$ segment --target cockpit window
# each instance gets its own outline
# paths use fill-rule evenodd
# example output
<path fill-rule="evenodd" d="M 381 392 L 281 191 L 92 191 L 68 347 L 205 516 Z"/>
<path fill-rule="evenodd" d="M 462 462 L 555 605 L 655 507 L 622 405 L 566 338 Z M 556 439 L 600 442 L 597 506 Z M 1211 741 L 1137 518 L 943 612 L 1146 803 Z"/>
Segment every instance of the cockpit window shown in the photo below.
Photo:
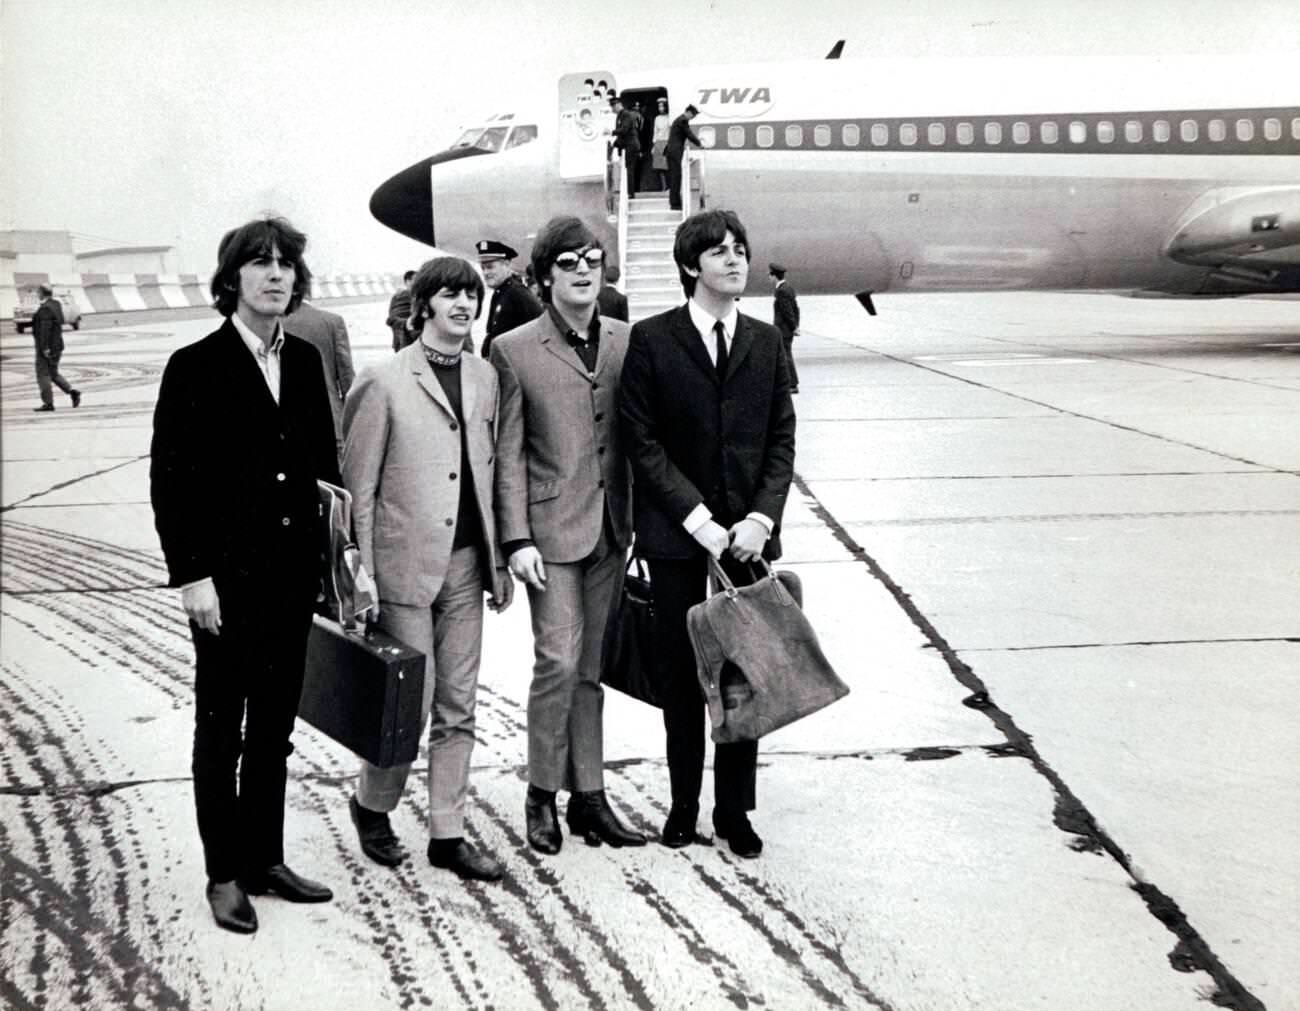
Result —
<path fill-rule="evenodd" d="M 536 140 L 538 135 L 538 129 L 536 125 L 517 125 L 508 138 L 505 149 L 508 150 Z"/>
<path fill-rule="evenodd" d="M 466 130 L 452 145 L 452 149 L 476 148 L 489 152 L 496 152 L 501 151 L 509 126 L 495 126 L 490 128 L 474 127 Z"/>

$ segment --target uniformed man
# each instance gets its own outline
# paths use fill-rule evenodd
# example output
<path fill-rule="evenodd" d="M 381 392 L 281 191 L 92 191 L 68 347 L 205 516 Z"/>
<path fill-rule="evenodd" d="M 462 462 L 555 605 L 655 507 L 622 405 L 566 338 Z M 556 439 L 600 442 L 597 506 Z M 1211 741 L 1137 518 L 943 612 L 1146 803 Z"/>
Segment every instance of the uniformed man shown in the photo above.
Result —
<path fill-rule="evenodd" d="M 541 315 L 543 311 L 542 303 L 526 288 L 510 264 L 518 255 L 517 251 L 502 242 L 484 239 L 476 243 L 477 254 L 487 285 L 493 289 L 482 352 L 483 357 L 488 358 L 492 340 L 497 336 L 513 329 Z"/>

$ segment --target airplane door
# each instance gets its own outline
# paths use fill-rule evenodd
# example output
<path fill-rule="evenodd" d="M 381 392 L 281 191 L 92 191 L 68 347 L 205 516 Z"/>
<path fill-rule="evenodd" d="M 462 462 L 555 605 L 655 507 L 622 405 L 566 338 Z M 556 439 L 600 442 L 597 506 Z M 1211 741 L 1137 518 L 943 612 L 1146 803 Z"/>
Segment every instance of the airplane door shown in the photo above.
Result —
<path fill-rule="evenodd" d="M 609 96 L 616 93 L 615 77 L 606 71 L 567 74 L 560 78 L 558 86 L 559 146 L 559 169 L 561 178 L 570 181 L 584 181 L 604 178 L 607 162 L 607 146 L 613 129 L 614 117 L 609 105 Z"/>

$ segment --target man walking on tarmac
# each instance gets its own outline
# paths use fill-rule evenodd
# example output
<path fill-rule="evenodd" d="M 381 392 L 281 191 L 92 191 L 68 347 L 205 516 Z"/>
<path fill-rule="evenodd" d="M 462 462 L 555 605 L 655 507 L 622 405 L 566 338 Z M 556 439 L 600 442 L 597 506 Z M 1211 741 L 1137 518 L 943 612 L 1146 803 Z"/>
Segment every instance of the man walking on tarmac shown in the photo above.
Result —
<path fill-rule="evenodd" d="M 476 247 L 479 261 L 487 285 L 493 289 L 484 339 L 481 351 L 483 358 L 489 358 L 491 345 L 496 337 L 540 316 L 543 311 L 542 305 L 522 282 L 512 268 L 511 263 L 518 255 L 517 251 L 504 243 L 493 240 L 480 240 Z"/>
<path fill-rule="evenodd" d="M 32 329 L 36 353 L 36 375 L 42 404 L 34 411 L 41 412 L 54 412 L 53 385 L 57 387 L 70 397 L 74 408 L 81 406 L 81 392 L 73 388 L 59 372 L 58 365 L 64 349 L 62 333 L 64 319 L 61 303 L 53 297 L 53 290 L 43 283 L 38 289 L 40 304 L 32 318 Z"/>

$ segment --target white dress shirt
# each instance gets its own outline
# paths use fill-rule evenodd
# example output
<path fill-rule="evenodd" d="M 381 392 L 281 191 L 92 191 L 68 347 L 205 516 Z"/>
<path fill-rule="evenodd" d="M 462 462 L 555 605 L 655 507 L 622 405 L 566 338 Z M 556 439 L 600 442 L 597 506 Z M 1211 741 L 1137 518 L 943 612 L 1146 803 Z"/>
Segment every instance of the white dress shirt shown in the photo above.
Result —
<path fill-rule="evenodd" d="M 276 403 L 280 401 L 281 369 L 281 351 L 284 341 L 284 331 L 281 323 L 277 322 L 275 335 L 269 346 L 242 321 L 236 312 L 231 314 L 230 319 L 254 358 Z"/>

